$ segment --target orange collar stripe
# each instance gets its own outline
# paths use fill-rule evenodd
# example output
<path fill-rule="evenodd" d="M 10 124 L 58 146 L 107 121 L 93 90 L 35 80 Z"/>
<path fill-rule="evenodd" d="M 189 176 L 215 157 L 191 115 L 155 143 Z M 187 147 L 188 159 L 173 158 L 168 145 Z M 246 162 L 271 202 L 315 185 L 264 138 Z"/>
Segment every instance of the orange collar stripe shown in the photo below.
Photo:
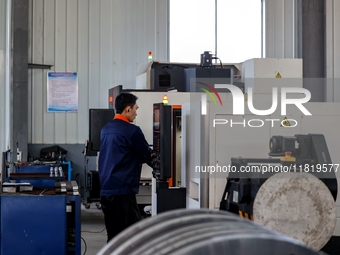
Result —
<path fill-rule="evenodd" d="M 114 120 L 116 120 L 116 119 L 124 121 L 130 123 L 130 121 L 124 116 L 120 114 L 118 114 L 114 116 Z"/>

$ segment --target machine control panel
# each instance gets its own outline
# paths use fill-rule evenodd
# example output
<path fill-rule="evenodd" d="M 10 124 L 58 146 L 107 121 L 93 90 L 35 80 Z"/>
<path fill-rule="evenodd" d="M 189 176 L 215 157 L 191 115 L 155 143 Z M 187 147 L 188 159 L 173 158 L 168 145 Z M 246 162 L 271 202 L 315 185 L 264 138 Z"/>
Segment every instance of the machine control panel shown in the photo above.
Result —
<path fill-rule="evenodd" d="M 171 140 L 171 123 L 172 113 L 171 106 L 165 105 L 161 103 L 153 105 L 153 148 L 155 155 L 153 166 L 154 176 L 161 180 L 165 180 L 171 177 Z"/>

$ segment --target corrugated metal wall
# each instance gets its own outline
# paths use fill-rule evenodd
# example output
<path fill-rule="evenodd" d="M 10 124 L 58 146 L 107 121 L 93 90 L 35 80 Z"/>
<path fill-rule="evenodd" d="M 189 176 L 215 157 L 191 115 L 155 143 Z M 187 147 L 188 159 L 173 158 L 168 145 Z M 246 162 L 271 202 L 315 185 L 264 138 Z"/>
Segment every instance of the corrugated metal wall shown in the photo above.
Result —
<path fill-rule="evenodd" d="M 5 64 L 6 50 L 6 1 L 2 0 L 1 2 L 0 0 L 0 152 L 2 152 L 6 150 L 6 125 L 8 124 L 6 121 L 6 86 L 5 82 L 6 78 L 6 68 L 7 68 Z M 0 161 L 1 163 L 1 158 Z"/>
<path fill-rule="evenodd" d="M 107 89 L 120 83 L 127 87 L 134 87 L 136 74 L 141 66 L 147 61 L 147 52 L 151 50 L 154 54 L 154 59 L 164 61 L 168 60 L 168 0 L 103 0 L 99 1 L 81 0 L 29 0 L 30 6 L 29 60 L 33 63 L 52 64 L 52 70 L 59 71 L 77 71 L 79 75 L 79 113 L 47 113 L 46 108 L 46 70 L 29 69 L 29 83 L 30 111 L 29 143 L 83 143 L 88 135 L 88 108 L 107 108 Z M 265 27 L 266 57 L 296 57 L 296 36 L 295 0 L 266 0 L 265 5 L 266 18 Z M 327 80 L 327 101 L 340 101 L 340 88 L 337 81 L 340 75 L 340 31 L 338 27 L 340 23 L 340 3 L 335 0 L 326 0 L 326 45 L 327 49 L 326 64 L 327 78 L 336 78 Z M 3 67 L 0 71 L 0 119 L 5 120 L 5 73 Z M 6 22 L 6 1 L 0 1 L 0 34 L 5 35 Z M 4 65 L 5 37 L 0 36 L 0 66 Z M 0 145 L 4 145 L 6 138 L 5 124 L 3 120 L 0 124 Z"/>
<path fill-rule="evenodd" d="M 136 75 L 140 69 L 147 61 L 148 52 L 152 51 L 155 60 L 168 61 L 168 0 L 102 0 L 98 1 L 90 0 L 30 0 L 29 23 L 29 59 L 30 63 L 53 65 L 52 71 L 78 71 L 78 102 L 79 108 L 78 113 L 47 113 L 47 94 L 46 83 L 48 70 L 33 69 L 29 70 L 30 123 L 29 134 L 29 143 L 49 144 L 54 143 L 83 143 L 88 137 L 88 108 L 108 108 L 107 97 L 109 88 L 122 84 L 126 88 L 135 88 Z"/>
<path fill-rule="evenodd" d="M 265 45 L 265 58 L 297 58 L 297 40 L 296 35 L 297 31 L 296 6 L 296 0 L 262 0 L 263 5 L 265 14 L 265 22 L 264 20 L 265 28 L 265 39 L 264 37 Z"/>

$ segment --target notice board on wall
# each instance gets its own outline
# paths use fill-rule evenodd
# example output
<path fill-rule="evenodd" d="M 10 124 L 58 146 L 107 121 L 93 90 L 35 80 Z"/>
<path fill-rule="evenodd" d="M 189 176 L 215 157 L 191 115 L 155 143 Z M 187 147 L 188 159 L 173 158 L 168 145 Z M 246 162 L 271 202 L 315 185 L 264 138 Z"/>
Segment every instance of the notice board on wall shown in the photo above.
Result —
<path fill-rule="evenodd" d="M 47 112 L 78 112 L 78 76 L 76 72 L 48 72 L 47 77 Z"/>

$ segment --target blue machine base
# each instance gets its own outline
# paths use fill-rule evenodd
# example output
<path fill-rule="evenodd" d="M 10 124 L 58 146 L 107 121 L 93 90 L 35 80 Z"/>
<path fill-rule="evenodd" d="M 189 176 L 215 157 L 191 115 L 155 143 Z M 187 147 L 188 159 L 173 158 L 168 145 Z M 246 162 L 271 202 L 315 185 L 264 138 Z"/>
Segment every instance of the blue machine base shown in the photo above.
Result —
<path fill-rule="evenodd" d="M 42 254 L 57 255 L 67 254 L 71 255 L 80 255 L 81 250 L 80 237 L 80 196 L 68 196 L 54 195 L 48 196 L 26 195 L 1 195 L 0 198 L 1 213 L 0 238 L 1 255 L 25 255 L 38 255 Z"/>

